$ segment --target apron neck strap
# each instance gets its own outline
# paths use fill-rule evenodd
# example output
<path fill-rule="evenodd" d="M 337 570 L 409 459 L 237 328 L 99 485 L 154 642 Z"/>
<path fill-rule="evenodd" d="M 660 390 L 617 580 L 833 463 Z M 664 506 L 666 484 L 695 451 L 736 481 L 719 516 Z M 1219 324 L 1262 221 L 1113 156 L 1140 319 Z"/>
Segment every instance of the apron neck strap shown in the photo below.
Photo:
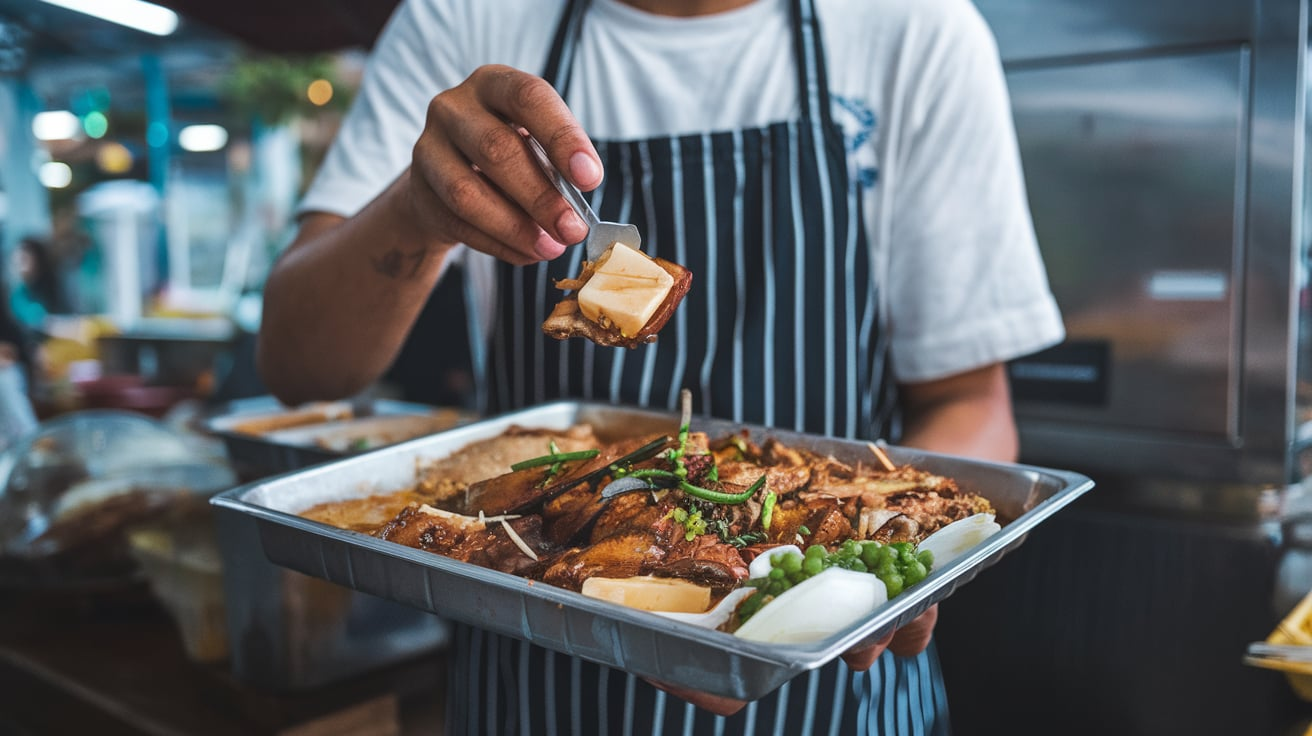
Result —
<path fill-rule="evenodd" d="M 832 125 L 832 118 L 823 44 L 813 0 L 791 0 L 792 35 L 798 76 L 798 87 L 804 119 L 819 120 L 827 127 Z M 578 44 L 585 15 L 592 0 L 569 0 L 562 14 L 544 69 L 543 78 L 554 86 L 563 99 L 567 96 L 570 85 L 574 54 Z"/>

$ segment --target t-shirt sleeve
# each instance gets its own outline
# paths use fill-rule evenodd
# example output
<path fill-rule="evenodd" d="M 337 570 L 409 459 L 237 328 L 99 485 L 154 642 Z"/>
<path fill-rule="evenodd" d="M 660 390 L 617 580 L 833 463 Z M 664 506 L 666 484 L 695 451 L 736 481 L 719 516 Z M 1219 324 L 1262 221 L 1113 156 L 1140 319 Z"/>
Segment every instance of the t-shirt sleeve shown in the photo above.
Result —
<path fill-rule="evenodd" d="M 398 7 L 379 38 L 367 64 L 360 89 L 312 183 L 296 209 L 298 215 L 317 210 L 347 217 L 354 215 L 381 192 L 410 164 L 412 150 L 424 125 L 428 104 L 436 94 L 460 83 L 468 74 L 459 60 L 466 57 L 458 46 L 460 35 L 447 30 L 461 27 L 456 8 L 460 3 L 437 0 L 407 0 Z"/>
<path fill-rule="evenodd" d="M 900 382 L 928 381 L 1022 356 L 1059 342 L 1065 335 L 1059 313 L 1050 292 L 1031 221 L 1005 80 L 993 35 L 970 2 L 936 2 L 932 20 L 915 32 L 923 47 L 901 111 L 902 140 L 896 152 L 896 183 L 886 215 L 891 217 L 885 286 L 893 370 Z"/>

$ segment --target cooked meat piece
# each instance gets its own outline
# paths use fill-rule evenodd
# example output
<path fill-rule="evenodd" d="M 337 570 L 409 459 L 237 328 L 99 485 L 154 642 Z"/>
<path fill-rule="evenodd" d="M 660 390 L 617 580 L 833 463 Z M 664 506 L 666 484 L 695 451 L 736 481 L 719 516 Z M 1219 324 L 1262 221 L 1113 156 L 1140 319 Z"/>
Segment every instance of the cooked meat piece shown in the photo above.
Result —
<path fill-rule="evenodd" d="M 746 576 L 746 567 L 741 568 L 745 573 L 739 577 L 735 569 L 718 560 L 689 557 L 668 561 L 652 569 L 651 574 L 658 577 L 677 578 L 711 588 L 717 594 L 723 593 L 737 586 Z"/>
<path fill-rule="evenodd" d="M 418 491 L 432 500 L 441 501 L 451 498 L 464 491 L 470 484 L 507 473 L 512 464 L 547 454 L 552 440 L 561 452 L 570 452 L 597 448 L 600 443 L 589 424 L 581 424 L 563 431 L 511 427 L 500 435 L 473 443 L 447 457 L 431 461 L 422 461 L 416 465 L 417 477 L 421 478 Z"/>
<path fill-rule="evenodd" d="M 364 498 L 318 504 L 300 513 L 302 517 L 337 527 L 364 533 L 372 534 L 391 521 L 406 507 L 435 502 L 435 498 L 416 489 L 410 489 L 394 493 L 369 496 Z"/>
<path fill-rule="evenodd" d="M 451 557 L 489 568 L 513 574 L 521 574 L 534 567 L 537 561 L 525 553 L 506 531 L 505 524 L 509 524 L 520 538 L 540 559 L 557 548 L 543 540 L 541 517 L 534 515 L 488 525 L 485 531 L 468 534 L 462 542 L 449 553 Z"/>
<path fill-rule="evenodd" d="M 806 525 L 812 533 L 808 540 L 808 544 L 832 545 L 854 537 L 852 525 L 836 504 L 828 508 L 815 510 Z"/>
<path fill-rule="evenodd" d="M 564 546 L 571 544 L 584 528 L 593 522 L 605 507 L 598 490 L 591 484 L 582 484 L 545 503 L 542 514 L 546 536 L 553 544 Z"/>
<path fill-rule="evenodd" d="M 789 447 L 776 438 L 770 437 L 762 444 L 760 458 L 762 464 L 774 466 L 802 466 L 814 461 L 807 455 L 814 455 L 814 453 L 808 453 L 796 448 Z"/>
<path fill-rule="evenodd" d="M 576 337 L 583 337 L 603 346 L 632 348 L 655 341 L 656 335 L 664 326 L 688 292 L 692 281 L 692 272 L 683 267 L 661 258 L 654 258 L 654 262 L 674 277 L 674 282 L 664 300 L 637 334 L 627 337 L 613 325 L 594 322 L 583 314 L 579 306 L 577 292 L 592 277 L 593 263 L 585 263 L 584 269 L 579 278 L 558 281 L 556 285 L 572 292 L 557 304 L 543 324 L 542 329 L 545 334 L 560 340 Z"/>
<path fill-rule="evenodd" d="M 468 532 L 482 530 L 482 524 L 463 524 L 451 519 L 444 518 L 419 511 L 417 507 L 407 507 L 397 514 L 395 518 L 386 524 L 376 532 L 376 537 L 407 546 L 444 554 L 448 554 L 464 540 Z"/>
<path fill-rule="evenodd" d="M 903 494 L 886 499 L 885 504 L 886 508 L 902 512 L 916 520 L 920 527 L 921 538 L 952 522 L 980 513 L 996 513 L 987 499 L 975 494 L 958 494 L 948 498 L 933 492 Z"/>
<path fill-rule="evenodd" d="M 665 558 L 665 550 L 657 543 L 655 533 L 635 531 L 614 535 L 585 548 L 572 549 L 563 554 L 543 570 L 535 572 L 534 576 L 543 582 L 576 591 L 581 589 L 583 581 L 590 577 L 596 576 L 620 578 L 646 574 Z"/>
<path fill-rule="evenodd" d="M 651 493 L 636 492 L 618 496 L 610 500 L 597 518 L 591 534 L 591 540 L 595 542 L 626 530 L 638 530 L 653 529 L 669 511 L 651 502 Z"/>
<path fill-rule="evenodd" d="M 675 577 L 711 587 L 719 592 L 732 588 L 748 577 L 748 567 L 738 548 L 722 542 L 716 535 L 699 535 L 690 540 L 680 535 L 665 543 L 667 550 L 664 560 L 651 568 L 651 574 L 663 577 Z M 658 532 L 658 539 L 662 538 L 662 534 Z"/>
<path fill-rule="evenodd" d="M 905 514 L 897 513 L 886 521 L 874 531 L 870 538 L 885 544 L 896 542 L 918 542 L 922 537 L 919 525 L 914 519 Z"/>

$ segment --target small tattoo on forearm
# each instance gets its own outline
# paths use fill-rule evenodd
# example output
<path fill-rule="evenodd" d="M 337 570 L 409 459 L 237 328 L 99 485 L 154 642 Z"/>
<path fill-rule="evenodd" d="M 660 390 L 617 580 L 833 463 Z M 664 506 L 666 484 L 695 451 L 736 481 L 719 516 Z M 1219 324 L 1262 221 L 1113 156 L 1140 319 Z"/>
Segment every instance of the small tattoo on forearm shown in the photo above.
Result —
<path fill-rule="evenodd" d="M 417 276 L 427 256 L 427 248 L 420 248 L 408 253 L 402 252 L 399 248 L 394 248 L 381 255 L 371 257 L 371 262 L 378 273 L 392 279 L 405 278 L 413 278 Z"/>

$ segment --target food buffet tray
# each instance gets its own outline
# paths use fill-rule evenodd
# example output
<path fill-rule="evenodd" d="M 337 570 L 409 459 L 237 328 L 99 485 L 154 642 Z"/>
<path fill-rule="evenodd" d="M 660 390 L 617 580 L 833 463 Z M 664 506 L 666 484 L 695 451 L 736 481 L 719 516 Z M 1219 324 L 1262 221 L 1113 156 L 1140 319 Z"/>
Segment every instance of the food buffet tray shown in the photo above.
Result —
<path fill-rule="evenodd" d="M 230 490 L 214 498 L 215 505 L 255 518 L 265 555 L 275 563 L 359 590 L 656 680 L 723 696 L 749 700 L 764 696 L 798 674 L 829 662 L 857 644 L 871 643 L 944 599 L 1023 541 L 1029 531 L 1094 486 L 1088 477 L 1060 470 L 976 461 L 891 446 L 886 451 L 894 461 L 955 478 L 961 488 L 983 494 L 995 506 L 1002 529 L 861 620 L 828 638 L 804 645 L 757 642 L 584 596 L 571 591 L 301 518 L 295 514 L 316 504 L 399 490 L 411 486 L 423 461 L 444 457 L 476 440 L 496 436 L 512 425 L 563 429 L 578 423 L 591 423 L 602 439 L 678 429 L 675 414 L 581 402 L 556 402 L 481 421 L 435 435 Z M 747 428 L 757 442 L 770 435 L 792 445 L 826 453 L 846 462 L 872 463 L 868 444 L 695 417 L 691 428 L 716 436 Z"/>
<path fill-rule="evenodd" d="M 417 436 L 443 430 L 468 422 L 469 416 L 455 409 L 384 399 L 370 399 L 353 402 L 338 402 L 294 409 L 284 407 L 270 396 L 237 402 L 227 410 L 209 418 L 205 423 L 205 431 L 223 441 L 230 460 L 245 473 L 252 475 L 268 475 L 300 469 L 362 452 L 351 448 L 351 441 L 371 435 Z M 244 424 L 295 414 L 308 416 L 319 414 L 319 419 L 294 426 L 257 433 L 242 430 Z"/>

